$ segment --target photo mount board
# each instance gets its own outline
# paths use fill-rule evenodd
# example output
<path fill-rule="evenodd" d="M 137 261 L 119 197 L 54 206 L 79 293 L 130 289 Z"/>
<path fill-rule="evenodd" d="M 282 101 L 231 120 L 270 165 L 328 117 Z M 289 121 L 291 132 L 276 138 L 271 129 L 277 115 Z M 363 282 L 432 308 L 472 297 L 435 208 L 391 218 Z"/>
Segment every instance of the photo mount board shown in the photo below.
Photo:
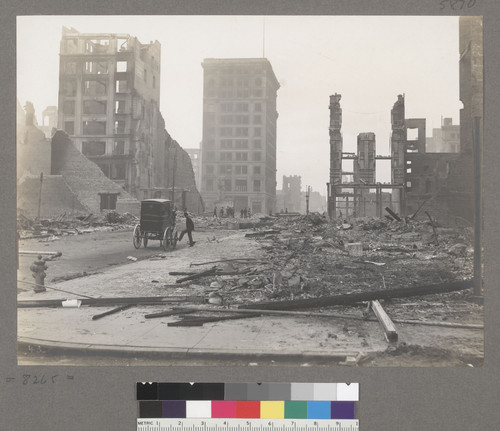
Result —
<path fill-rule="evenodd" d="M 62 9 L 59 3 L 47 1 L 29 7 L 9 0 L 7 10 L 1 15 L 2 53 L 0 81 L 4 95 L 0 120 L 4 132 L 0 176 L 3 200 L 0 209 L 3 239 L 0 267 L 3 279 L 3 299 L 0 303 L 0 319 L 4 331 L 0 331 L 1 385 L 1 405 L 0 428 L 52 430 L 135 429 L 136 417 L 135 382 L 147 380 L 240 382 L 244 381 L 295 382 L 300 380 L 322 382 L 355 381 L 360 383 L 359 417 L 361 429 L 414 431 L 416 423 L 420 429 L 493 429 L 500 421 L 497 403 L 500 390 L 500 349 L 499 322 L 500 293 L 496 287 L 499 283 L 500 243 L 495 214 L 500 210 L 498 195 L 500 153 L 496 145 L 496 119 L 500 117 L 500 110 L 494 99 L 500 85 L 496 72 L 500 66 L 500 58 L 496 48 L 500 33 L 500 6 L 494 2 L 477 2 L 473 8 L 463 11 L 451 11 L 450 2 L 437 0 L 403 5 L 398 1 L 383 1 L 377 2 L 354 0 L 347 5 L 334 2 L 309 3 L 286 1 L 234 5 L 231 1 L 170 3 L 142 2 L 140 10 L 114 0 L 106 2 L 88 1 L 86 11 L 107 14 L 153 14 L 158 13 L 179 14 L 192 13 L 217 14 L 236 13 L 247 14 L 426 15 L 454 15 L 459 13 L 484 16 L 485 83 L 484 173 L 483 192 L 489 199 L 484 198 L 485 355 L 485 365 L 481 368 L 422 368 L 276 367 L 165 367 L 17 366 L 15 267 L 16 194 L 15 187 L 15 147 L 8 142 L 15 142 L 15 15 L 62 14 L 82 14 L 81 2 L 67 1 Z M 46 383 L 35 385 L 22 384 L 26 375 L 45 378 Z M 55 384 L 50 380 L 56 374 Z"/>

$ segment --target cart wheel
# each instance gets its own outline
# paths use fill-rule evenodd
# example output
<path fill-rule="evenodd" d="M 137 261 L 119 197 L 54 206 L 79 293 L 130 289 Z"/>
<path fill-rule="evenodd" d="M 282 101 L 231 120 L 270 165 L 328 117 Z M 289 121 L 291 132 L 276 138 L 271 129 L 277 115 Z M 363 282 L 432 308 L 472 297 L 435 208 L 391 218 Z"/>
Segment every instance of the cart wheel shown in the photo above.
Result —
<path fill-rule="evenodd" d="M 143 241 L 144 248 L 147 248 L 148 240 L 148 238 L 145 234 Z"/>
<path fill-rule="evenodd" d="M 142 241 L 140 229 L 140 224 L 137 224 L 134 229 L 133 234 L 133 243 L 135 248 L 138 249 L 139 249 L 140 246 Z"/>
<path fill-rule="evenodd" d="M 172 249 L 175 249 L 176 247 L 176 245 L 178 241 L 178 232 L 179 231 L 175 230 L 173 235 L 172 242 Z"/>
<path fill-rule="evenodd" d="M 164 251 L 166 251 L 168 250 L 169 242 L 171 234 L 171 230 L 172 229 L 168 228 L 166 229 L 165 229 L 163 237 L 163 247 Z"/>

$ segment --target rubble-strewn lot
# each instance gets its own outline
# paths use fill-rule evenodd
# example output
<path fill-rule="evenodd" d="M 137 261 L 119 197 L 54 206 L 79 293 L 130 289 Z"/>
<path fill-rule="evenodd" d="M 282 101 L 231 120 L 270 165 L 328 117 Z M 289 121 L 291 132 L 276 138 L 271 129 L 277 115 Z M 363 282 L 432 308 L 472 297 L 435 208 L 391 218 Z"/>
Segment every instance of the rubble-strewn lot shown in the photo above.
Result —
<path fill-rule="evenodd" d="M 170 296 L 198 298 L 170 306 L 150 306 L 147 319 L 160 312 L 168 321 L 168 326 L 198 326 L 223 321 L 228 325 L 235 320 L 254 316 L 308 319 L 315 325 L 329 317 L 341 323 L 341 332 L 331 331 L 318 345 L 355 346 L 366 353 L 376 344 L 367 332 L 365 322 L 378 320 L 367 308 L 368 301 L 358 301 L 343 305 L 328 306 L 324 303 L 309 306 L 300 301 L 371 292 L 391 292 L 395 289 L 415 289 L 421 286 L 439 286 L 471 279 L 473 255 L 471 227 L 447 228 L 433 226 L 430 221 L 365 219 L 331 222 L 319 214 L 304 216 L 253 217 L 249 219 L 232 219 L 195 216 L 197 246 L 164 253 L 162 249 L 155 255 L 143 256 L 153 262 L 165 261 L 161 271 L 147 274 L 135 274 L 109 286 L 99 297 L 147 297 Z M 483 308 L 472 300 L 472 289 L 463 289 L 453 292 L 389 298 L 379 301 L 400 332 L 399 343 L 386 343 L 387 350 L 364 354 L 359 361 L 359 365 L 481 365 L 483 358 L 482 334 Z M 76 219 L 64 218 L 43 222 L 41 242 L 74 234 L 129 229 L 138 221 L 134 216 L 111 213 L 103 218 L 93 216 Z M 33 225 L 26 220 L 21 220 L 22 237 L 31 238 Z M 129 310 L 130 314 L 144 322 L 145 311 Z M 275 312 L 272 305 L 288 301 L 287 305 Z M 177 228 L 182 229 L 184 221 L 181 215 L 177 220 Z M 135 253 L 127 238 L 127 253 Z M 81 293 L 93 296 L 92 291 L 82 289 Z M 70 290 L 78 285 L 68 284 Z"/>
<path fill-rule="evenodd" d="M 438 246 L 435 240 L 432 227 L 428 222 L 390 222 L 374 219 L 357 219 L 352 223 L 328 223 L 325 217 L 315 215 L 274 219 L 273 226 L 248 231 L 246 241 L 257 241 L 264 251 L 262 260 L 219 263 L 218 267 L 222 272 L 239 271 L 237 275 L 216 277 L 218 282 L 227 299 L 234 303 L 243 303 L 253 300 L 255 289 L 262 289 L 268 299 L 296 299 L 394 288 L 443 283 L 450 281 L 472 278 L 472 266 L 473 252 L 470 229 L 459 229 L 438 228 Z M 348 252 L 350 243 L 362 243 L 363 252 L 359 257 Z M 466 294 L 450 294 L 462 296 Z"/>

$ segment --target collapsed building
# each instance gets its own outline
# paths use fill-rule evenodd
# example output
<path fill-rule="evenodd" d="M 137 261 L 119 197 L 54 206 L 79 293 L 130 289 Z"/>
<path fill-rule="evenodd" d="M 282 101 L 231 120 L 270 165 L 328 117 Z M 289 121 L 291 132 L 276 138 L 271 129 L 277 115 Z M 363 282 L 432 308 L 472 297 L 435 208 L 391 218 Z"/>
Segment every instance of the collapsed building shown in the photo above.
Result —
<path fill-rule="evenodd" d="M 122 212 L 137 212 L 140 203 L 117 184 L 105 176 L 96 164 L 89 160 L 75 148 L 68 135 L 63 131 L 57 130 L 51 139 L 45 137 L 44 133 L 34 125 L 32 104 L 27 104 L 27 115 L 18 109 L 17 142 L 17 191 L 18 197 L 17 201 L 18 211 L 27 218 L 53 218 L 63 214 L 72 215 L 81 215 L 91 213 L 98 213 L 104 210 L 112 209 Z"/>
<path fill-rule="evenodd" d="M 105 34 L 81 33 L 76 30 L 63 27 L 60 51 L 60 79 L 58 124 L 71 138 L 76 148 L 84 155 L 99 166 L 105 175 L 138 200 L 150 198 L 169 198 L 175 200 L 177 204 L 193 211 L 203 210 L 203 203 L 196 187 L 193 170 L 189 157 L 165 129 L 165 122 L 159 110 L 160 92 L 161 46 L 158 41 L 143 44 L 138 39 L 127 34 Z"/>
<path fill-rule="evenodd" d="M 459 25 L 460 37 L 460 99 L 463 104 L 460 114 L 460 133 L 449 118 L 442 127 L 442 133 L 450 133 L 445 145 L 441 145 L 442 152 L 428 152 L 426 145 L 426 118 L 405 118 L 405 95 L 399 95 L 391 110 L 391 154 L 387 156 L 376 155 L 375 136 L 372 132 L 358 134 L 357 154 L 344 152 L 341 130 L 342 123 L 341 94 L 330 95 L 330 180 L 328 184 L 328 209 L 330 217 L 374 215 L 367 211 L 367 198 L 375 189 L 375 215 L 382 218 L 382 209 L 387 206 L 402 216 L 425 217 L 425 212 L 420 210 L 424 207 L 437 220 L 445 224 L 465 223 L 472 226 L 480 211 L 480 203 L 475 208 L 474 201 L 479 202 L 481 158 L 483 105 L 482 66 L 482 21 L 480 17 L 460 17 Z M 391 160 L 391 183 L 379 183 L 375 181 L 375 161 L 382 159 Z M 342 170 L 342 162 L 345 158 L 353 160 L 354 171 L 350 172 Z M 414 131 L 412 138 L 409 137 L 409 131 Z M 455 141 L 460 135 L 459 144 Z M 387 190 L 392 193 L 383 193 Z"/>
<path fill-rule="evenodd" d="M 189 156 L 165 129 L 165 122 L 159 110 L 161 45 L 157 42 L 144 44 L 129 35 L 107 34 L 83 34 L 74 29 L 63 28 L 61 44 L 59 88 L 59 107 L 48 107 L 43 113 L 43 126 L 37 125 L 32 104 L 26 103 L 26 115 L 18 102 L 18 207 L 26 216 L 38 216 L 37 201 L 42 201 L 41 216 L 54 216 L 59 213 L 96 212 L 107 210 L 138 212 L 140 200 L 150 198 L 167 198 L 173 200 L 178 208 L 196 212 L 204 211 L 203 201 L 196 187 L 192 164 Z M 42 188 L 39 177 L 43 172 L 44 178 Z M 59 130 L 54 127 L 56 116 Z"/>

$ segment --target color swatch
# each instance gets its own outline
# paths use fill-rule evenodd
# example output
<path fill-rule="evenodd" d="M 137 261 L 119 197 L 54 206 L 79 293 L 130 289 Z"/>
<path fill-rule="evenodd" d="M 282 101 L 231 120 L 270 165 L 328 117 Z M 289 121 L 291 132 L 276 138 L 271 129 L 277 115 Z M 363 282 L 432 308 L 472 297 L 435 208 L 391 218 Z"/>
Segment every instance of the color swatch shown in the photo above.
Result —
<path fill-rule="evenodd" d="M 359 398 L 359 384 L 354 383 L 229 383 L 137 383 L 137 399 L 139 403 L 139 418 L 234 419 L 355 419 L 355 405 Z"/>
<path fill-rule="evenodd" d="M 172 383 L 145 382 L 137 384 L 137 401 L 150 400 L 239 400 L 272 401 L 336 401 L 359 401 L 359 383 L 353 383 Z"/>

